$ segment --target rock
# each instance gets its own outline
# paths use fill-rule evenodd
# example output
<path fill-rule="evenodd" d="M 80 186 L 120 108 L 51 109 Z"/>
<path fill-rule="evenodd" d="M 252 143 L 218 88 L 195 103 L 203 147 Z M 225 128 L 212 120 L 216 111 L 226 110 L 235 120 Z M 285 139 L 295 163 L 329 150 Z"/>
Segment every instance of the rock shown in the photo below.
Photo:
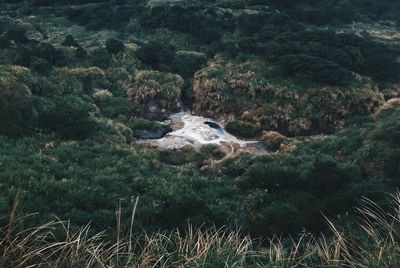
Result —
<path fill-rule="evenodd" d="M 208 121 L 207 121 L 203 123 L 211 127 L 212 128 L 217 129 L 221 129 L 221 126 L 214 122 Z"/>
<path fill-rule="evenodd" d="M 283 135 L 278 132 L 274 131 L 264 131 L 262 136 L 262 140 L 267 147 L 269 151 L 278 151 L 282 145 L 288 143 L 290 140 L 291 139 Z"/>
<path fill-rule="evenodd" d="M 133 136 L 137 139 L 159 139 L 163 137 L 168 133 L 172 131 L 172 129 L 168 126 L 163 126 L 161 127 L 160 127 L 155 130 L 149 131 L 151 130 L 134 130 L 133 132 Z"/>
<path fill-rule="evenodd" d="M 183 128 L 184 126 L 184 122 L 181 120 L 172 120 L 169 126 L 171 127 L 172 131 L 175 131 Z"/>

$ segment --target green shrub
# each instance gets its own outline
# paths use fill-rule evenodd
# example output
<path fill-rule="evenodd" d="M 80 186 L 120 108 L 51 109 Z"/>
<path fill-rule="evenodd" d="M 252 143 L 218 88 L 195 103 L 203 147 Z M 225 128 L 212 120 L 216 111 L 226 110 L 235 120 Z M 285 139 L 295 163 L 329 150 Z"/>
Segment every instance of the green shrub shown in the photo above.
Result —
<path fill-rule="evenodd" d="M 109 52 L 113 54 L 116 54 L 122 51 L 123 51 L 124 47 L 124 43 L 122 41 L 110 38 L 106 42 L 106 48 L 108 51 Z"/>
<path fill-rule="evenodd" d="M 267 146 L 268 150 L 274 152 L 279 150 L 281 146 L 290 142 L 290 139 L 286 137 L 278 132 L 274 131 L 269 131 L 267 132 L 263 132 L 262 138 L 261 138 L 263 143 Z"/>
<path fill-rule="evenodd" d="M 10 40 L 9 40 L 3 36 L 0 36 L 0 49 L 5 49 L 10 48 L 12 44 Z"/>
<path fill-rule="evenodd" d="M 73 47 L 79 48 L 80 46 L 75 40 L 73 36 L 71 35 L 67 35 L 64 40 L 61 44 L 62 46 Z"/>
<path fill-rule="evenodd" d="M 30 67 L 32 70 L 40 74 L 45 74 L 52 69 L 52 65 L 46 60 L 41 58 L 35 57 L 34 56 L 31 60 Z"/>
<path fill-rule="evenodd" d="M 139 60 L 140 60 L 144 63 L 156 68 L 160 68 L 160 65 L 168 65 L 172 63 L 174 59 L 175 55 L 175 48 L 172 46 L 162 44 L 155 42 L 149 42 L 151 43 L 146 43 L 141 46 L 137 53 Z"/>
<path fill-rule="evenodd" d="M 70 84 L 74 81 L 74 85 L 78 81 L 86 92 L 92 93 L 94 89 L 102 86 L 105 82 L 105 73 L 100 68 L 96 67 L 90 67 L 88 68 L 63 68 L 57 70 L 57 75 L 56 79 L 58 79 L 61 81 L 65 81 L 66 84 Z M 78 84 L 75 90 L 79 90 Z"/>
<path fill-rule="evenodd" d="M 26 30 L 22 28 L 13 28 L 11 29 L 10 29 L 6 32 L 5 37 L 8 40 L 12 40 L 18 43 L 28 43 L 29 41 L 29 40 L 26 35 Z"/>
<path fill-rule="evenodd" d="M 385 157 L 384 162 L 384 166 L 385 174 L 391 181 L 394 186 L 399 187 L 400 185 L 400 167 L 399 163 L 400 159 L 400 149 L 397 148 L 391 152 Z"/>
<path fill-rule="evenodd" d="M 222 151 L 219 145 L 208 144 L 206 145 L 201 146 L 200 151 L 201 155 L 202 153 L 206 159 L 208 159 L 210 158 L 219 160 L 225 157 L 226 154 Z"/>
<path fill-rule="evenodd" d="M 199 153 L 194 150 L 189 146 L 182 149 L 174 150 L 163 150 L 158 153 L 159 160 L 170 165 L 177 165 L 177 166 L 195 162 L 197 164 L 201 163 L 204 159 Z"/>
<path fill-rule="evenodd" d="M 299 54 L 300 55 L 288 55 L 281 58 L 279 62 L 279 73 L 285 77 L 292 77 L 298 79 L 302 83 L 315 82 L 330 85 L 347 85 L 353 81 L 354 81 L 354 78 L 350 71 L 333 62 L 325 60 L 321 58 Z"/>
<path fill-rule="evenodd" d="M 11 137 L 15 137 L 20 135 L 29 133 L 34 126 L 35 126 L 31 91 L 26 85 L 16 80 L 16 77 L 0 74 L 0 133 L 4 134 Z"/>
<path fill-rule="evenodd" d="M 175 58 L 174 68 L 175 72 L 179 73 L 180 74 L 184 77 L 193 77 L 194 73 L 202 68 L 206 66 L 207 60 L 207 58 L 205 54 L 197 52 L 189 51 L 177 51 Z"/>
<path fill-rule="evenodd" d="M 156 104 L 158 108 L 165 109 L 176 110 L 179 102 L 183 85 L 183 79 L 178 75 L 156 71 L 139 71 L 134 75 L 132 84 L 127 91 L 129 98 L 143 105 Z"/>
<path fill-rule="evenodd" d="M 75 54 L 76 58 L 81 59 L 83 59 L 87 57 L 87 53 L 85 49 L 83 47 L 79 46 L 78 46 L 75 52 Z"/>
<path fill-rule="evenodd" d="M 381 112 L 381 116 L 378 119 L 376 123 L 374 128 L 369 135 L 370 139 L 381 142 L 386 143 L 390 146 L 400 146 L 400 121 L 398 120 L 400 115 L 400 109 L 397 104 L 394 104 L 393 107 L 386 109 L 386 111 Z"/>
<path fill-rule="evenodd" d="M 54 132 L 64 139 L 84 139 L 90 136 L 96 129 L 97 124 L 91 117 L 89 113 L 93 108 L 90 104 L 74 96 L 71 95 L 67 96 L 54 98 L 52 101 L 44 101 L 41 105 L 38 117 L 38 123 L 40 128 L 48 132 Z"/>
<path fill-rule="evenodd" d="M 96 48 L 96 49 L 92 51 L 89 53 L 90 61 L 92 64 L 94 66 L 105 69 L 109 67 L 111 58 L 111 56 L 105 48 Z"/>
<path fill-rule="evenodd" d="M 235 121 L 228 122 L 226 125 L 226 130 L 230 133 L 236 136 L 244 138 L 253 138 L 261 134 L 261 130 L 259 127 L 252 123 L 240 120 L 233 120 Z"/>
<path fill-rule="evenodd" d="M 97 100 L 96 103 L 100 109 L 102 114 L 107 117 L 113 118 L 117 118 L 121 116 L 124 116 L 129 117 L 135 115 L 137 111 L 135 111 L 139 108 L 132 102 L 125 97 L 113 97 L 108 100 L 100 103 Z"/>
<path fill-rule="evenodd" d="M 48 61 L 51 65 L 59 66 L 63 66 L 66 65 L 67 61 L 63 51 L 57 49 L 52 45 L 48 43 L 39 43 L 38 45 L 33 48 L 32 55 L 36 57 L 41 58 Z"/>

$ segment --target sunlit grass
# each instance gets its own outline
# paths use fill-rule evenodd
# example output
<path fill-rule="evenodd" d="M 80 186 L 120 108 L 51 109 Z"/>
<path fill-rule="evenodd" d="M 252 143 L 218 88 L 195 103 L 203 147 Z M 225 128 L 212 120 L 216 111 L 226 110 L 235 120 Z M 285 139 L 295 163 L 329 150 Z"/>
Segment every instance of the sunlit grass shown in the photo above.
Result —
<path fill-rule="evenodd" d="M 139 199 L 134 202 L 131 218 L 126 220 L 129 227 L 127 231 L 121 227 L 125 221 L 121 217 L 121 206 L 116 208 L 117 234 L 113 239 L 104 232 L 92 234 L 89 224 L 79 229 L 72 228 L 69 222 L 57 220 L 32 228 L 22 228 L 26 218 L 17 217 L 19 198 L 16 198 L 9 219 L 9 224 L 1 228 L 0 253 L 0 267 L 167 267 L 400 267 L 400 249 L 399 242 L 400 220 L 400 192 L 391 198 L 392 208 L 390 212 L 385 211 L 371 200 L 363 199 L 358 210 L 360 214 L 358 227 L 350 233 L 344 232 L 327 219 L 331 233 L 316 236 L 305 234 L 288 243 L 286 239 L 273 238 L 262 244 L 246 236 L 241 235 L 239 231 L 212 228 L 206 230 L 196 229 L 189 225 L 185 231 L 162 232 L 150 234 L 144 232 L 137 235 L 132 232 L 135 221 L 135 214 Z"/>

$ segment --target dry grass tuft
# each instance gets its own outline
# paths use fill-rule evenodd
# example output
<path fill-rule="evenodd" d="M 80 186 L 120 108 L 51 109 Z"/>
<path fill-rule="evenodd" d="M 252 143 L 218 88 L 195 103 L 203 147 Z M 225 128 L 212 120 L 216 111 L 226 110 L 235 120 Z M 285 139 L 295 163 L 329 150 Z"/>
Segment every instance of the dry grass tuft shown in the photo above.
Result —
<path fill-rule="evenodd" d="M 352 230 L 351 236 L 342 231 L 326 218 L 331 231 L 330 235 L 313 236 L 307 233 L 295 240 L 281 239 L 275 236 L 262 246 L 247 236 L 242 236 L 240 232 L 213 228 L 205 230 L 188 227 L 185 232 L 178 231 L 151 234 L 145 233 L 137 234 L 133 233 L 134 222 L 139 199 L 134 200 L 127 235 L 124 235 L 122 226 L 124 221 L 121 217 L 121 205 L 116 208 L 117 234 L 114 240 L 103 233 L 91 234 L 90 225 L 77 229 L 72 228 L 70 223 L 58 219 L 34 228 L 23 228 L 24 217 L 18 217 L 19 195 L 15 200 L 7 225 L 0 229 L 0 267 L 50 267 L 54 268 L 77 267 L 224 267 L 400 267 L 400 249 L 399 242 L 400 220 L 400 193 L 391 197 L 392 208 L 389 213 L 369 199 L 363 199 L 360 208 L 360 222 L 358 230 Z"/>

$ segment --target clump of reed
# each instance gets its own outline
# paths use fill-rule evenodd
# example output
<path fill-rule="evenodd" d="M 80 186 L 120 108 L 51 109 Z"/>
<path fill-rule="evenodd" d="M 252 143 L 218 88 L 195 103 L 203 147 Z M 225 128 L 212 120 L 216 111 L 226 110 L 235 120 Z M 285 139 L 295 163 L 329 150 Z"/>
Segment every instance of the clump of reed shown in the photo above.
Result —
<path fill-rule="evenodd" d="M 116 208 L 117 230 L 115 235 L 107 236 L 105 232 L 92 233 L 89 225 L 76 229 L 67 221 L 55 220 L 33 228 L 24 228 L 23 224 L 26 218 L 17 216 L 19 197 L 16 198 L 7 224 L 0 229 L 0 267 L 49 267 L 54 268 L 75 267 L 191 267 L 356 267 L 400 267 L 400 247 L 399 243 L 400 219 L 400 193 L 391 197 L 391 210 L 385 210 L 369 199 L 363 199 L 359 208 L 359 221 L 354 230 L 343 231 L 326 218 L 331 233 L 317 235 L 305 234 L 296 239 L 287 239 L 273 238 L 261 244 L 247 236 L 243 236 L 240 232 L 213 228 L 204 230 L 200 228 L 196 229 L 189 225 L 184 232 L 178 230 L 170 232 L 146 233 L 133 233 L 138 198 L 134 203 L 131 218 L 126 220 L 127 229 L 122 227 L 125 221 L 121 217 L 121 206 Z"/>

